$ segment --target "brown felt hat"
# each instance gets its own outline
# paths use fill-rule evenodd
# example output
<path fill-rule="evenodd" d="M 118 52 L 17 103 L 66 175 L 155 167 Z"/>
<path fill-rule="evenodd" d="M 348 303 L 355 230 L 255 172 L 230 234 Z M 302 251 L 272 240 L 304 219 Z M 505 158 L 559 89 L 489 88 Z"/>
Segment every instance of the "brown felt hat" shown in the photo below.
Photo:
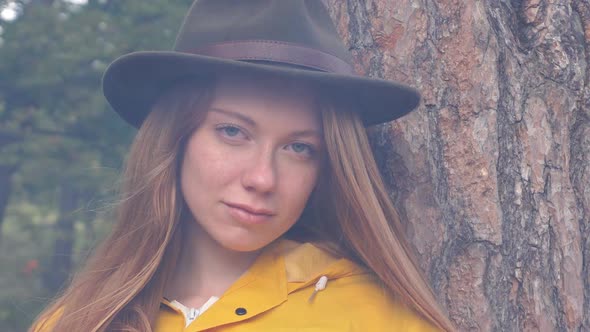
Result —
<path fill-rule="evenodd" d="M 103 78 L 103 92 L 109 103 L 124 120 L 136 127 L 140 126 L 159 94 L 179 80 L 202 77 L 225 73 L 262 74 L 266 73 L 299 80 L 325 95 L 351 105 L 367 126 L 393 120 L 411 111 L 419 104 L 420 96 L 416 90 L 397 82 L 355 75 L 350 54 L 337 32 L 326 9 L 320 0 L 197 0 L 192 5 L 181 27 L 173 51 L 147 51 L 130 53 L 115 60 L 107 69 Z"/>

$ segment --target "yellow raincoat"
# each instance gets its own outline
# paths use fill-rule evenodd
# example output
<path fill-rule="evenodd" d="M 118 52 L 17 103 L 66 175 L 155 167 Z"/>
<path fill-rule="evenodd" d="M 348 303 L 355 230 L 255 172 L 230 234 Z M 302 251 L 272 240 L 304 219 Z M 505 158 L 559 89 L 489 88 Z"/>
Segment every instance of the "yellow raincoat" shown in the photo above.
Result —
<path fill-rule="evenodd" d="M 354 331 L 363 332 L 396 331 L 412 332 L 423 331 L 435 331 L 435 329 L 415 313 L 394 299 L 379 283 L 375 277 L 349 260 L 336 258 L 309 243 L 303 244 L 286 240 L 280 240 L 265 249 L 246 273 L 240 278 L 209 308 L 186 328 L 184 314 L 164 299 L 154 332 L 172 332 L 221 331 L 225 332 L 264 331 L 316 331 L 331 332 Z M 325 289 L 320 291 L 309 301 L 317 282 L 323 275 L 328 278 Z"/>
<path fill-rule="evenodd" d="M 314 332 L 366 332 L 397 331 L 404 332 L 435 331 L 437 330 L 411 310 L 398 301 L 381 285 L 376 277 L 349 260 L 336 258 L 324 251 L 308 243 L 302 244 L 287 240 L 279 240 L 265 248 L 247 272 L 241 277 L 209 308 L 185 328 L 185 315 L 167 300 L 163 299 L 154 332 L 194 332 L 199 331 L 246 332 L 293 332 L 297 331 Z M 325 289 L 318 291 L 310 302 L 317 282 L 323 275 L 328 278 Z"/>

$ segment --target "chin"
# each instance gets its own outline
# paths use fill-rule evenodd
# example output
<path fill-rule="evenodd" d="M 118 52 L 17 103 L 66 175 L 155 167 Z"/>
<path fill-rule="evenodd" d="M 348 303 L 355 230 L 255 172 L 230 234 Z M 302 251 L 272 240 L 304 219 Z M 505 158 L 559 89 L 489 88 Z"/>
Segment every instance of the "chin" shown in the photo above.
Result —
<path fill-rule="evenodd" d="M 256 251 L 264 247 L 273 241 L 265 241 L 258 239 L 249 239 L 241 238 L 239 239 L 218 239 L 217 241 L 225 248 L 229 250 L 240 252 L 251 252 Z"/>

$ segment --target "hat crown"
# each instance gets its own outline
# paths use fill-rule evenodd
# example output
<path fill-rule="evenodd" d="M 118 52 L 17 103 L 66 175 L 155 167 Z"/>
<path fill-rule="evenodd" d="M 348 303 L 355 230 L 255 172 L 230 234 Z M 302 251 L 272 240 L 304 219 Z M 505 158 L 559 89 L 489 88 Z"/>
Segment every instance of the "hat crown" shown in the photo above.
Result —
<path fill-rule="evenodd" d="M 103 91 L 111 106 L 130 124 L 139 127 L 162 92 L 168 90 L 178 82 L 187 79 L 201 79 L 208 80 L 215 75 L 231 72 L 248 75 L 259 74 L 276 75 L 306 84 L 331 99 L 349 105 L 343 109 L 356 111 L 367 126 L 393 120 L 409 112 L 419 104 L 420 96 L 416 90 L 396 82 L 356 75 L 351 55 L 339 35 L 322 0 L 195 0 L 190 8 L 182 24 L 173 51 L 151 51 L 135 52 L 120 57 L 108 66 L 103 78 Z"/>
<path fill-rule="evenodd" d="M 185 18 L 178 34 L 174 48 L 175 51 L 192 53 L 201 48 L 214 44 L 235 41 L 260 40 L 277 41 L 296 44 L 321 51 L 333 55 L 350 64 L 352 60 L 350 53 L 337 32 L 326 8 L 320 0 L 197 0 L 193 4 Z"/>

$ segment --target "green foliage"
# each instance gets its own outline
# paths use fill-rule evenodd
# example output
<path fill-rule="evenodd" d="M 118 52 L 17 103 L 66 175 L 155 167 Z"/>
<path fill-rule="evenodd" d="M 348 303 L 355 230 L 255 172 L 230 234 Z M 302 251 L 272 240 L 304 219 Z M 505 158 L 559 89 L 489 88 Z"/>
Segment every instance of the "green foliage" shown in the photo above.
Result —
<path fill-rule="evenodd" d="M 16 170 L 12 177 L 13 184 L 8 208 L 4 216 L 0 244 L 0 331 L 23 331 L 52 294 L 43 289 L 41 281 L 43 269 L 49 268 L 50 258 L 57 233 L 55 225 L 59 217 L 59 194 L 61 186 L 66 183 L 80 193 L 80 208 L 75 214 L 74 263 L 109 229 L 110 221 L 103 211 L 104 205 L 113 200 L 113 190 L 134 130 L 123 122 L 108 106 L 101 93 L 101 76 L 109 62 L 122 54 L 137 50 L 170 49 L 184 14 L 193 1 L 141 0 L 89 0 L 86 5 L 74 5 L 64 0 L 36 0 L 32 1 L 19 1 L 22 11 L 16 20 L 0 23 L 0 165 L 14 165 Z"/>

